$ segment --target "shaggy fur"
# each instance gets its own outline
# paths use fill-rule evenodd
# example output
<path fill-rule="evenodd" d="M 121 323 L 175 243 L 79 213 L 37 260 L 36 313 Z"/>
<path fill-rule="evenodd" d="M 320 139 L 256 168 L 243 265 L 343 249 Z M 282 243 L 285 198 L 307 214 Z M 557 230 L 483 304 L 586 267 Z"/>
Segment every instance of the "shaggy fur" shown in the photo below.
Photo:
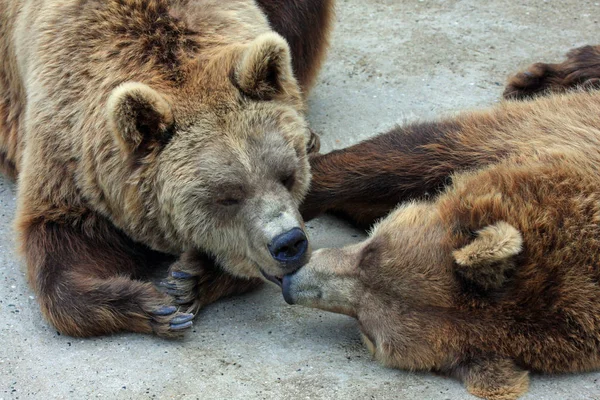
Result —
<path fill-rule="evenodd" d="M 577 87 L 588 89 L 600 89 L 600 46 L 585 46 L 570 51 L 567 55 L 567 60 L 559 64 L 536 63 L 528 67 L 526 71 L 516 74 L 510 79 L 504 92 L 504 98 L 509 99 L 527 99 L 550 93 L 563 93 Z"/>
<path fill-rule="evenodd" d="M 389 366 L 403 369 L 436 371 L 461 379 L 472 394 L 489 399 L 515 399 L 528 389 L 528 371 L 557 373 L 589 371 L 600 368 L 600 168 L 600 91 L 578 91 L 521 102 L 506 102 L 490 110 L 465 113 L 446 121 L 402 127 L 343 151 L 315 159 L 315 195 L 309 197 L 309 204 L 317 204 L 315 196 L 365 224 L 382 215 L 393 202 L 417 196 L 418 200 L 403 204 L 375 226 L 367 241 L 341 249 L 328 249 L 316 251 L 308 265 L 283 280 L 286 301 L 346 314 L 358 318 L 366 343 L 378 360 Z M 363 210 L 368 195 L 371 203 L 382 202 Z"/>
<path fill-rule="evenodd" d="M 315 139 L 304 120 L 305 94 L 314 79 L 324 53 L 330 22 L 332 1 L 282 1 L 276 11 L 269 1 L 260 2 L 266 13 L 253 1 L 180 0 L 0 1 L 0 168 L 18 181 L 18 207 L 16 225 L 31 282 L 46 317 L 64 334 L 89 336 L 125 330 L 175 336 L 190 326 L 191 315 L 176 311 L 175 302 L 193 311 L 221 296 L 246 291 L 265 273 L 278 277 L 289 271 L 269 254 L 267 245 L 279 232 L 303 226 L 297 207 L 308 187 L 310 177 L 307 150 L 315 148 Z M 157 259 L 158 252 L 184 257 L 172 267 L 165 294 L 141 278 Z M 283 38 L 271 28 L 280 27 Z"/>
<path fill-rule="evenodd" d="M 267 15 L 273 29 L 284 37 L 289 43 L 293 56 L 292 61 L 296 77 L 301 87 L 307 92 L 314 84 L 321 64 L 325 58 L 329 35 L 333 19 L 334 7 L 334 0 L 257 0 L 257 2 Z"/>
<path fill-rule="evenodd" d="M 327 211 L 348 218 L 360 227 L 367 228 L 377 220 L 387 215 L 399 202 L 410 199 L 430 198 L 451 183 L 451 176 L 455 172 L 490 163 L 503 156 L 504 148 L 487 148 L 485 152 L 472 153 L 469 148 L 459 143 L 448 143 L 447 136 L 457 135 L 462 128 L 453 118 L 442 121 L 413 124 L 396 128 L 389 132 L 353 146 L 311 158 L 312 180 L 310 190 L 301 208 L 304 219 L 309 220 Z M 542 95 L 579 90 L 592 90 L 598 88 L 596 84 L 600 77 L 600 46 L 586 46 L 568 52 L 566 62 L 558 64 L 533 64 L 523 73 L 516 74 L 509 79 L 504 95 L 508 99 L 525 100 Z M 460 137 L 467 137 L 479 127 L 468 127 L 469 131 L 460 133 Z M 507 131 L 509 126 L 501 128 Z"/>

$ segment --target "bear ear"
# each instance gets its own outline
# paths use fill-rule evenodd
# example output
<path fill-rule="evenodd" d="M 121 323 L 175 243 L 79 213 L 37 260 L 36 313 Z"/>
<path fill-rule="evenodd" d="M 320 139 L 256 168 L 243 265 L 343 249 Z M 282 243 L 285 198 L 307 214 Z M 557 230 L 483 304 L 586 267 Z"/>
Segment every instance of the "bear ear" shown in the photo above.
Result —
<path fill-rule="evenodd" d="M 286 91 L 290 84 L 295 85 L 296 81 L 292 71 L 291 54 L 288 43 L 279 35 L 275 33 L 267 33 L 258 37 L 243 51 L 240 59 L 234 69 L 234 80 L 239 90 L 248 96 L 262 100 L 270 100 Z"/>
<path fill-rule="evenodd" d="M 510 224 L 502 221 L 495 224 L 490 225 L 478 231 L 474 240 L 462 248 L 454 251 L 453 256 L 458 268 L 456 272 L 486 290 L 500 287 L 506 279 L 506 273 L 514 269 L 514 256 L 518 255 L 523 249 L 523 240 L 520 232 Z"/>
<path fill-rule="evenodd" d="M 145 84 L 134 82 L 130 82 L 122 85 L 113 90 L 108 101 L 108 114 L 117 142 L 128 154 L 141 150 L 150 150 L 167 143 L 170 138 L 174 120 L 170 105 L 165 98 L 156 91 Z"/>

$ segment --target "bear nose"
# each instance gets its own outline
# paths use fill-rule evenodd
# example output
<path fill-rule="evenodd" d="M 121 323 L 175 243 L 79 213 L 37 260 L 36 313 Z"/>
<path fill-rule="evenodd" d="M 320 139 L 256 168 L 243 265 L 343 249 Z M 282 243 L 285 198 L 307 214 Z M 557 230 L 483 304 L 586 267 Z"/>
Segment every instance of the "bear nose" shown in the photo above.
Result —
<path fill-rule="evenodd" d="M 282 263 L 287 273 L 292 272 L 299 268 L 302 259 L 305 254 L 308 247 L 308 241 L 304 232 L 299 228 L 293 228 L 293 229 L 277 236 L 268 246 L 269 251 L 274 259 L 279 262 Z"/>

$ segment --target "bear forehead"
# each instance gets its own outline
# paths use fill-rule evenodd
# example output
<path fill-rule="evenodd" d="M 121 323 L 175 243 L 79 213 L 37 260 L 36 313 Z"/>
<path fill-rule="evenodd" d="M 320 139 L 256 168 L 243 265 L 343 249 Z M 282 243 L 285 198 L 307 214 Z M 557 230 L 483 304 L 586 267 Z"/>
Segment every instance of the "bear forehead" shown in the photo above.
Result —
<path fill-rule="evenodd" d="M 265 174 L 285 172 L 292 173 L 294 169 L 298 167 L 298 145 L 302 146 L 302 142 L 290 140 L 276 131 L 268 131 L 254 136 L 242 138 L 234 135 L 223 135 L 204 148 L 201 155 L 201 168 L 206 169 L 213 169 L 217 165 L 222 168 L 224 173 L 229 173 L 233 171 L 249 173 L 261 172 Z"/>

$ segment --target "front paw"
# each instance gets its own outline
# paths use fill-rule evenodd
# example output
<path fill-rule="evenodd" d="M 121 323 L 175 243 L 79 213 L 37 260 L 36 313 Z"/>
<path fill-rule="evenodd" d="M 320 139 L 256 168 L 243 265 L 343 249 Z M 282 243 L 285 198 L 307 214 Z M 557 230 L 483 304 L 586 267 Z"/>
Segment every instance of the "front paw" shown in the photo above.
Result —
<path fill-rule="evenodd" d="M 503 96 L 505 99 L 518 100 L 523 100 L 532 98 L 545 92 L 556 86 L 558 78 L 553 64 L 536 63 L 528 67 L 526 71 L 517 73 L 510 78 L 506 86 Z"/>
<path fill-rule="evenodd" d="M 184 333 L 192 327 L 193 323 L 194 314 L 188 313 L 183 313 L 178 311 L 178 307 L 170 305 L 164 305 L 155 308 L 149 312 L 150 318 L 150 324 L 154 333 L 161 337 L 168 338 L 178 338 L 182 337 Z"/>
<path fill-rule="evenodd" d="M 160 285 L 166 293 L 174 297 L 176 303 L 189 314 L 196 315 L 202 306 L 200 299 L 200 283 L 201 271 L 195 268 L 191 268 L 183 262 L 177 262 L 169 268 L 168 277 L 162 281 Z"/>
<path fill-rule="evenodd" d="M 595 90 L 600 89 L 600 46 L 584 46 L 570 51 L 567 55 L 567 60 L 562 63 L 554 64 L 537 63 L 532 65 L 525 71 L 512 76 L 508 82 L 504 94 L 504 98 L 509 99 L 523 100 L 550 93 L 560 93 L 575 89 L 588 90 Z"/>

